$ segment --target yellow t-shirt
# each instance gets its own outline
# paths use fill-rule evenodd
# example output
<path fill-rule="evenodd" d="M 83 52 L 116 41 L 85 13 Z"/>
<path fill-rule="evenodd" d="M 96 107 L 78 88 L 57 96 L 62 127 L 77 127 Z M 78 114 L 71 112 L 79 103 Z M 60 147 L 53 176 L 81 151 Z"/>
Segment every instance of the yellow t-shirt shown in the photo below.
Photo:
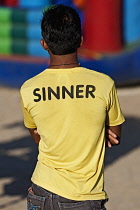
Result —
<path fill-rule="evenodd" d="M 21 94 L 24 117 L 24 123 L 27 128 L 36 128 L 41 138 L 39 145 L 39 151 L 38 160 L 32 178 L 32 182 L 52 192 L 69 199 L 78 200 L 96 200 L 108 198 L 104 189 L 104 172 L 105 136 L 105 125 L 115 126 L 123 123 L 124 119 L 121 112 L 113 80 L 107 75 L 81 67 L 75 67 L 77 68 L 55 69 L 46 69 L 41 73 L 25 82 L 21 88 Z"/>

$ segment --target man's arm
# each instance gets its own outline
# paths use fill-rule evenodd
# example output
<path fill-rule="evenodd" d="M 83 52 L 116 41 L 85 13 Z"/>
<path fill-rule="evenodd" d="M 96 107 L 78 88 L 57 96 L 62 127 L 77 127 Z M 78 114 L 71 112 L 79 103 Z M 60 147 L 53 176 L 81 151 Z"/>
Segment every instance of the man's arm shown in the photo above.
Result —
<path fill-rule="evenodd" d="M 121 130 L 122 125 L 119 125 L 115 126 L 106 126 L 106 135 L 107 139 L 106 146 L 110 148 L 113 146 L 120 144 Z"/>
<path fill-rule="evenodd" d="M 36 128 L 30 129 L 32 128 L 28 128 L 29 131 L 35 142 L 35 143 L 39 144 L 40 139 L 40 135 L 38 133 Z"/>

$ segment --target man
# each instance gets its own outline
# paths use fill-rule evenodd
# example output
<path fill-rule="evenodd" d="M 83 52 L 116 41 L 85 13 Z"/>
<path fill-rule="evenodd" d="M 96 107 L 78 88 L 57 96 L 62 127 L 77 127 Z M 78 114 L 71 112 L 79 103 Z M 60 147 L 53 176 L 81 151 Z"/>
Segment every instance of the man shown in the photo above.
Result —
<path fill-rule="evenodd" d="M 105 126 L 109 128 L 108 135 L 112 132 L 116 133 L 118 140 L 120 137 L 121 125 L 124 121 L 120 108 L 114 83 L 112 79 L 106 75 L 81 67 L 77 59 L 77 50 L 82 43 L 81 26 L 79 17 L 75 10 L 70 7 L 60 5 L 56 5 L 44 12 L 41 25 L 43 39 L 41 41 L 42 47 L 50 53 L 50 67 L 31 79 L 25 82 L 21 88 L 21 94 L 24 117 L 24 123 L 37 143 L 39 143 L 39 152 L 37 164 L 31 179 L 33 183 L 27 198 L 28 202 L 28 209 L 41 209 L 45 210 L 50 209 L 69 209 L 86 210 L 93 209 L 98 210 L 105 209 L 104 205 L 108 198 L 104 188 L 104 173 L 105 135 Z M 110 148 L 112 143 L 117 144 L 120 141 L 111 138 L 107 143 Z"/>

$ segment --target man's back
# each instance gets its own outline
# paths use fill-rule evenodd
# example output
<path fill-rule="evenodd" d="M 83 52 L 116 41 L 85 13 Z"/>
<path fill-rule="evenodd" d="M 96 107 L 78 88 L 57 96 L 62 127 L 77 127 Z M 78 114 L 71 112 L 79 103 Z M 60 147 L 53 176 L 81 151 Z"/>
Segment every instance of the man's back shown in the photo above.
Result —
<path fill-rule="evenodd" d="M 122 123 L 124 120 L 120 110 L 115 90 L 114 83 L 108 76 L 82 67 L 75 67 L 77 68 L 57 69 L 47 69 L 35 77 L 29 80 L 22 86 L 21 91 L 23 102 L 23 106 L 28 112 L 24 111 L 25 126 L 29 128 L 37 128 L 39 134 L 41 138 L 39 145 L 39 151 L 38 162 L 31 180 L 36 184 L 50 191 L 70 199 L 77 200 L 98 200 L 108 198 L 103 188 L 103 167 L 105 148 L 105 120 L 107 125 L 114 126 Z"/>

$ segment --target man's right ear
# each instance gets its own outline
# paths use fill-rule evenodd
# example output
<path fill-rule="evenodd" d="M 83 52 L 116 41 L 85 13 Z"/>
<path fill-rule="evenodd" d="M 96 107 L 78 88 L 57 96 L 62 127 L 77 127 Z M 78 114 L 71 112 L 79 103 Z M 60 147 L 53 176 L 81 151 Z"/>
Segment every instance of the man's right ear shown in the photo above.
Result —
<path fill-rule="evenodd" d="M 83 42 L 83 36 L 81 36 L 81 42 L 78 47 L 79 48 L 82 46 Z"/>
<path fill-rule="evenodd" d="M 41 39 L 40 42 L 43 48 L 48 51 L 49 49 L 47 44 L 44 39 Z"/>
<path fill-rule="evenodd" d="M 80 47 L 82 46 L 83 42 L 83 36 L 81 36 L 81 40 Z"/>

